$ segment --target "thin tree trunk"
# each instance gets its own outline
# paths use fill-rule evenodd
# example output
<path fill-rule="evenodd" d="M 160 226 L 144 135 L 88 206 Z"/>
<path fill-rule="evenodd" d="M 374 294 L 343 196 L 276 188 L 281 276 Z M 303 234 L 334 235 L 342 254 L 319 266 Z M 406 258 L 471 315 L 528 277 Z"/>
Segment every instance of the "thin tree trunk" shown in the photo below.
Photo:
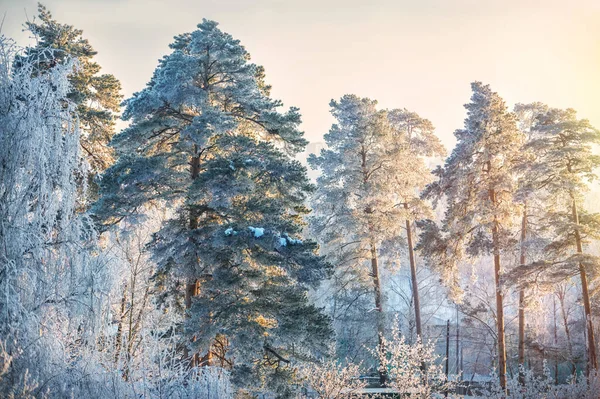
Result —
<path fill-rule="evenodd" d="M 461 371 L 460 364 L 460 354 L 459 356 L 460 350 L 459 352 L 460 346 L 460 321 L 459 316 L 458 305 L 456 305 L 456 363 L 456 369 L 455 373 L 457 377 L 457 381 L 458 381 L 458 377 Z"/>
<path fill-rule="evenodd" d="M 522 287 L 519 292 L 519 298 L 518 321 L 519 328 L 518 335 L 518 354 L 519 376 L 519 383 L 524 386 L 525 382 L 525 377 L 524 373 L 525 363 L 525 295 L 524 290 Z M 526 252 L 525 243 L 527 235 L 527 207 L 525 203 L 523 211 L 521 231 L 520 266 L 525 265 L 526 259 Z"/>
<path fill-rule="evenodd" d="M 449 379 L 449 359 L 450 337 L 450 321 L 448 318 L 447 322 L 446 331 L 446 349 L 445 370 L 445 375 L 447 382 Z M 448 397 L 448 387 L 447 385 L 444 393 L 444 397 Z"/>
<path fill-rule="evenodd" d="M 503 298 L 500 276 L 501 271 L 500 254 L 499 229 L 498 222 L 494 217 L 494 222 L 492 226 L 493 255 L 494 263 L 494 271 L 496 295 L 497 327 L 498 339 L 498 370 L 500 385 L 502 389 L 506 391 L 506 356 L 504 323 Z M 489 189 L 489 195 L 490 199 L 493 204 L 496 205 L 496 194 L 494 189 Z"/>
<path fill-rule="evenodd" d="M 572 374 L 575 375 L 576 371 L 576 365 L 574 361 L 573 356 L 572 342 L 570 330 L 568 322 L 568 316 L 566 311 L 565 302 L 565 292 L 561 289 L 557 293 L 558 298 L 562 316 L 567 342 L 567 346 L 569 357 L 569 361 L 571 362 Z"/>
<path fill-rule="evenodd" d="M 557 298 L 553 297 L 553 307 L 554 329 L 554 344 L 555 348 L 557 348 L 558 342 L 558 330 L 557 326 L 556 307 L 556 299 Z M 555 361 L 555 383 L 557 386 L 558 382 L 558 356 L 556 356 Z"/>
<path fill-rule="evenodd" d="M 379 270 L 377 252 L 375 244 L 372 241 L 371 246 L 371 260 L 373 284 L 374 288 L 375 304 L 377 315 L 378 348 L 380 352 L 384 350 L 384 345 L 383 341 L 384 333 L 384 318 L 382 300 L 381 285 L 379 275 Z M 383 370 L 379 369 L 380 385 L 385 385 L 387 378 L 387 373 Z"/>
<path fill-rule="evenodd" d="M 406 224 L 408 247 L 409 256 L 412 287 L 413 300 L 414 304 L 415 320 L 416 329 L 417 337 L 423 338 L 422 337 L 421 312 L 417 278 L 416 263 L 415 259 L 411 224 L 410 220 L 406 219 Z M 408 205 L 405 201 L 404 208 L 408 211 Z"/>
<path fill-rule="evenodd" d="M 582 297 L 586 321 L 586 325 L 588 346 L 588 366 L 587 370 L 588 376 L 592 369 L 596 370 L 597 368 L 596 344 L 594 334 L 594 329 L 592 321 L 591 306 L 588 288 L 587 275 L 584 264 L 579 262 L 579 269 L 581 281 L 582 293 Z M 574 196 L 571 193 L 572 203 L 572 213 L 573 221 L 576 227 L 575 232 L 576 245 L 578 254 L 583 254 L 581 236 L 580 238 L 578 212 Z"/>
<path fill-rule="evenodd" d="M 384 327 L 385 323 L 383 311 L 381 285 L 379 274 L 379 269 L 377 253 L 377 249 L 374 238 L 374 227 L 370 221 L 369 221 L 368 225 L 370 237 L 370 242 L 371 262 L 374 293 L 377 316 L 378 349 L 380 353 L 384 351 L 384 345 L 383 341 L 384 335 Z M 365 191 L 368 191 L 368 187 L 369 175 L 367 167 L 367 162 L 366 151 L 363 145 L 360 152 L 361 162 L 361 167 L 363 175 L 363 184 Z M 387 374 L 384 369 L 380 369 L 379 374 L 380 384 L 385 385 L 387 378 Z M 373 213 L 373 209 L 368 207 L 363 211 L 368 215 Z"/>
<path fill-rule="evenodd" d="M 126 367 L 123 374 L 125 382 L 129 380 L 130 364 L 131 360 L 134 356 L 134 352 L 136 351 L 137 345 L 134 344 L 137 338 L 140 328 L 145 308 L 149 298 L 150 285 L 146 282 L 147 283 L 141 305 L 135 321 L 130 327 L 128 339 L 127 353 L 127 362 Z M 132 302 L 132 306 L 130 310 L 133 314 L 133 300 Z"/>
<path fill-rule="evenodd" d="M 121 301 L 120 310 L 119 320 L 117 332 L 115 339 L 115 353 L 114 362 L 117 366 L 119 361 L 122 344 L 123 329 L 123 325 L 125 321 L 126 314 L 125 309 L 126 305 L 127 285 L 125 285 Z"/>

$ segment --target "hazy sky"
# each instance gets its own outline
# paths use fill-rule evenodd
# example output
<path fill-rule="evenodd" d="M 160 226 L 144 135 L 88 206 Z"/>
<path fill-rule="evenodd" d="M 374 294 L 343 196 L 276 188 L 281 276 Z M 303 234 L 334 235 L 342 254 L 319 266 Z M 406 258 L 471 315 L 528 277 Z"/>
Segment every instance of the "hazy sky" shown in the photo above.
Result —
<path fill-rule="evenodd" d="M 461 126 L 465 115 L 464 105 L 470 98 L 470 81 L 481 80 L 500 93 L 511 107 L 516 102 L 542 101 L 557 107 L 573 107 L 600 128 L 600 0 L 426 0 L 364 1 L 204 0 L 45 0 L 45 4 L 60 22 L 71 24 L 81 29 L 99 53 L 97 59 L 105 72 L 113 73 L 121 80 L 125 97 L 142 89 L 150 77 L 158 59 L 169 52 L 168 46 L 174 35 L 193 30 L 203 17 L 218 21 L 222 29 L 241 41 L 252 55 L 253 61 L 265 67 L 273 96 L 300 108 L 303 115 L 303 127 L 309 140 L 319 141 L 332 122 L 328 105 L 330 100 L 351 93 L 379 100 L 382 108 L 404 107 L 417 112 L 435 123 L 438 134 L 449 147 L 454 143 L 452 132 Z M 36 2 L 32 0 L 0 0 L 0 13 L 6 13 L 2 33 L 25 43 L 26 35 L 22 31 L 22 23 L 36 14 Z"/>

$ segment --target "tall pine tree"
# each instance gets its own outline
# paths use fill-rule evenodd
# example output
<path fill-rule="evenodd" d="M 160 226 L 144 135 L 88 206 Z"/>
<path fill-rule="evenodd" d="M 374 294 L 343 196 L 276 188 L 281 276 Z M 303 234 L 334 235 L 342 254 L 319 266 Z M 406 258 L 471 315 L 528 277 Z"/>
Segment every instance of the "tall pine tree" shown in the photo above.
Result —
<path fill-rule="evenodd" d="M 84 155 L 90 167 L 89 176 L 91 201 L 95 200 L 97 187 L 93 179 L 113 163 L 113 154 L 108 144 L 115 132 L 115 122 L 122 98 L 120 93 L 121 83 L 111 74 L 100 74 L 101 66 L 92 59 L 97 53 L 87 39 L 83 38 L 83 31 L 66 24 L 62 24 L 55 20 L 49 10 L 43 4 L 38 4 L 38 21 L 26 22 L 26 28 L 36 37 L 36 45 L 27 48 L 24 55 L 17 56 L 15 60 L 16 67 L 33 63 L 37 66 L 31 73 L 38 74 L 45 74 L 58 65 L 63 64 L 70 59 L 76 59 L 78 64 L 77 69 L 68 76 L 71 87 L 67 97 L 76 107 L 76 111 L 81 127 L 80 143 Z"/>
<path fill-rule="evenodd" d="M 470 103 L 465 106 L 467 113 L 464 129 L 456 130 L 457 145 L 443 167 L 438 169 L 439 181 L 429 186 L 424 195 L 435 197 L 446 196 L 447 208 L 441 231 L 430 222 L 421 236 L 423 246 L 432 263 L 439 266 L 450 284 L 459 287 L 457 269 L 459 262 L 467 256 L 493 255 L 496 295 L 496 316 L 498 347 L 498 370 L 501 388 L 506 389 L 506 352 L 504 323 L 504 290 L 501 284 L 502 269 L 501 258 L 502 251 L 510 249 L 510 233 L 518 208 L 513 199 L 517 186 L 514 172 L 520 156 L 520 149 L 523 143 L 523 135 L 517 127 L 515 115 L 507 111 L 504 100 L 487 85 L 475 81 L 472 85 L 473 94 Z"/>
<path fill-rule="evenodd" d="M 404 182 L 400 178 L 403 169 L 410 166 L 402 164 L 402 146 L 394 143 L 399 133 L 392 128 L 387 112 L 376 109 L 376 101 L 351 95 L 345 95 L 341 99 L 330 103 L 332 114 L 337 120 L 325 137 L 327 146 L 319 156 L 310 155 L 309 162 L 312 167 L 321 171 L 321 175 L 317 180 L 318 188 L 313 200 L 316 215 L 312 220 L 312 227 L 323 244 L 328 257 L 334 264 L 344 286 L 355 285 L 371 288 L 376 315 L 376 326 L 374 330 L 378 337 L 378 346 L 382 349 L 385 327 L 384 298 L 381 281 L 381 262 L 388 263 L 397 259 L 399 249 L 405 244 L 401 238 L 406 218 L 406 211 L 398 194 Z M 385 373 L 380 369 L 380 381 L 385 383 Z"/>
<path fill-rule="evenodd" d="M 522 206 L 521 226 L 519 248 L 519 265 L 522 266 L 532 262 L 539 256 L 538 250 L 543 239 L 538 218 L 543 214 L 544 203 L 542 194 L 532 186 L 531 177 L 529 173 L 531 163 L 535 161 L 538 154 L 525 146 L 522 150 L 522 155 L 520 163 L 517 167 L 519 171 L 519 188 L 517 192 L 516 199 Z M 544 103 L 535 102 L 528 104 L 515 104 L 514 111 L 518 121 L 518 126 L 527 141 L 534 139 L 536 133 L 533 128 L 539 116 L 547 111 L 548 107 Z M 523 386 L 525 383 L 525 326 L 527 301 L 526 300 L 526 289 L 522 281 L 511 281 L 518 286 L 519 295 L 518 314 L 518 351 L 519 381 Z M 508 281 L 516 279 L 508 277 Z M 514 271 L 520 268 L 516 267 Z"/>
<path fill-rule="evenodd" d="M 171 47 L 174 51 L 162 59 L 147 87 L 127 101 L 124 117 L 132 121 L 131 126 L 115 137 L 113 143 L 119 156 L 118 162 L 108 170 L 102 181 L 104 196 L 96 207 L 96 215 L 107 224 L 135 214 L 148 203 L 164 203 L 175 210 L 173 215 L 156 234 L 152 244 L 160 273 L 159 282 L 185 281 L 185 304 L 188 316 L 184 331 L 188 347 L 196 354 L 191 356 L 192 365 L 215 364 L 233 368 L 239 386 L 260 384 L 265 373 L 271 376 L 266 381 L 276 391 L 282 379 L 292 376 L 291 357 L 305 358 L 315 351 L 323 351 L 331 333 L 328 318 L 308 302 L 307 291 L 327 275 L 328 265 L 316 253 L 316 242 L 302 238 L 303 218 L 309 211 L 304 204 L 312 188 L 305 169 L 292 157 L 304 148 L 306 142 L 298 128 L 300 116 L 296 108 L 280 113 L 281 102 L 271 99 L 262 68 L 249 62 L 250 55 L 239 42 L 220 30 L 214 21 L 203 20 L 196 31 L 177 36 Z"/>
<path fill-rule="evenodd" d="M 417 269 L 413 231 L 415 227 L 415 222 L 433 217 L 430 205 L 420 197 L 420 193 L 434 177 L 425 162 L 425 157 L 445 156 L 446 152 L 444 147 L 434 133 L 434 128 L 432 123 L 416 114 L 405 109 L 396 109 L 389 112 L 388 117 L 392 126 L 394 139 L 392 144 L 398 147 L 398 156 L 402 158 L 401 167 L 393 177 L 397 182 L 396 193 L 405 212 L 404 216 L 406 227 L 407 245 L 411 278 L 413 302 L 415 318 L 416 335 L 422 338 L 422 331 L 421 310 L 417 277 Z"/>
<path fill-rule="evenodd" d="M 543 260 L 524 265 L 515 271 L 515 275 L 526 284 L 538 279 L 553 284 L 578 275 L 581 282 L 582 301 L 584 309 L 588 347 L 588 370 L 597 368 L 597 355 L 590 296 L 590 279 L 595 279 L 598 275 L 600 260 L 584 248 L 591 239 L 600 239 L 600 215 L 587 213 L 582 207 L 584 195 L 589 189 L 588 184 L 598 179 L 595 171 L 600 165 L 600 156 L 594 154 L 592 147 L 600 143 L 600 132 L 592 126 L 588 120 L 578 119 L 575 110 L 550 109 L 538 116 L 532 130 L 534 134 L 525 147 L 529 151 L 539 155 L 527 165 L 529 189 L 543 192 L 545 207 L 541 227 L 545 230 L 550 242 L 545 247 Z"/>

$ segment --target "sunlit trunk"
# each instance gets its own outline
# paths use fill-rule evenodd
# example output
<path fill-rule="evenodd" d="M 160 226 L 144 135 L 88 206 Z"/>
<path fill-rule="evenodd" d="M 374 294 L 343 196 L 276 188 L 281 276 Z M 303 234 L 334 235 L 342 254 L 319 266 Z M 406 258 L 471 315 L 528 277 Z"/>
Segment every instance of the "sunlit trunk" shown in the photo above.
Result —
<path fill-rule="evenodd" d="M 500 255 L 499 228 L 497 220 L 494 220 L 492 227 L 493 255 L 494 263 L 494 271 L 496 295 L 497 328 L 498 340 L 498 371 L 500 384 L 503 390 L 506 390 L 506 356 L 504 323 L 503 298 L 500 277 L 501 270 Z M 489 189 L 489 197 L 492 203 L 496 206 L 496 194 L 494 189 Z"/>
<path fill-rule="evenodd" d="M 524 289 L 521 288 L 519 292 L 518 326 L 519 324 L 518 333 L 518 354 L 519 376 L 519 383 L 524 386 L 525 380 L 524 372 L 525 364 L 525 296 Z M 525 203 L 523 211 L 521 230 L 520 266 L 525 265 L 526 259 L 526 253 L 525 242 L 527 235 L 527 207 Z"/>
<path fill-rule="evenodd" d="M 377 314 L 378 348 L 380 352 L 384 350 L 384 345 L 383 341 L 385 320 L 384 319 L 382 300 L 381 286 L 379 274 L 379 268 L 377 254 L 377 250 L 373 242 L 371 245 L 371 260 L 373 284 L 375 301 L 375 306 Z M 379 370 L 380 383 L 384 385 L 387 379 L 386 374 L 384 370 Z"/>
<path fill-rule="evenodd" d="M 412 286 L 412 290 L 414 306 L 416 331 L 417 336 L 422 338 L 422 331 L 420 305 L 417 277 L 416 265 L 413 242 L 411 224 L 407 218 L 406 224 L 408 247 L 410 267 Z M 404 202 L 404 208 L 408 210 L 408 204 Z"/>
<path fill-rule="evenodd" d="M 588 346 L 588 364 L 587 373 L 589 374 L 592 369 L 597 369 L 596 345 L 592 320 L 590 298 L 588 289 L 587 274 L 583 263 L 579 263 L 579 269 L 581 281 L 582 295 L 582 300 L 584 305 L 584 309 L 586 321 L 586 326 Z M 577 251 L 578 254 L 583 254 L 582 242 L 579 230 L 579 223 L 578 212 L 574 196 L 571 193 L 572 203 L 572 214 L 573 222 L 575 225 L 575 235 Z"/>

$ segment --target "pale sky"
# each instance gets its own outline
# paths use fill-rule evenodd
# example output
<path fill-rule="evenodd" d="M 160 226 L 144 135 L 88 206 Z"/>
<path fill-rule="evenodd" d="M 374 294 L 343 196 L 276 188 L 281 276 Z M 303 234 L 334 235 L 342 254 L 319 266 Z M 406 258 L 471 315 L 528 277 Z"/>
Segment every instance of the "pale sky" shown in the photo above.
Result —
<path fill-rule="evenodd" d="M 252 55 L 252 61 L 266 67 L 267 81 L 273 86 L 272 95 L 301 109 L 307 139 L 319 142 L 333 121 L 329 113 L 329 101 L 348 93 L 377 99 L 382 108 L 408 108 L 431 120 L 437 128 L 438 134 L 450 150 L 454 143 L 452 131 L 461 127 L 465 116 L 463 105 L 469 101 L 471 81 L 480 80 L 491 85 L 511 106 L 518 102 L 541 101 L 556 107 L 572 107 L 600 128 L 600 0 L 405 0 L 387 1 L 323 0 L 317 1 L 251 0 L 45 0 L 45 4 L 59 21 L 81 28 L 98 53 L 97 59 L 106 73 L 112 73 L 121 80 L 125 97 L 143 88 L 161 57 L 169 52 L 168 46 L 174 35 L 194 30 L 203 17 L 220 22 L 220 28 L 240 40 Z M 0 12 L 6 16 L 1 32 L 25 45 L 27 36 L 21 29 L 27 15 L 31 19 L 36 13 L 36 0 L 0 0 Z"/>

